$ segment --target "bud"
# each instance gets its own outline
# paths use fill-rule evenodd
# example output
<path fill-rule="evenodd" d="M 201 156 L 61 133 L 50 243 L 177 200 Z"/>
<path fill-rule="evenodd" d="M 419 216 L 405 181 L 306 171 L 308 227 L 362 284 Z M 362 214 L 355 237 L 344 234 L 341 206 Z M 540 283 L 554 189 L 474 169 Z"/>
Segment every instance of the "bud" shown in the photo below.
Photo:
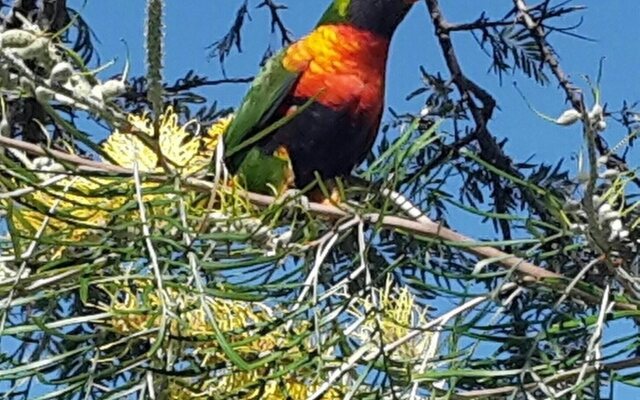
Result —
<path fill-rule="evenodd" d="M 558 125 L 567 126 L 571 125 L 580 120 L 581 116 L 580 112 L 574 109 L 570 109 L 568 110 L 567 110 L 558 117 L 555 121 Z"/>
<path fill-rule="evenodd" d="M 16 29 L 12 29 L 4 32 L 0 35 L 0 47 L 7 49 L 10 48 L 23 48 L 28 46 L 36 40 L 36 35 L 30 32 L 24 30 Z"/>
<path fill-rule="evenodd" d="M 53 82 L 66 83 L 71 77 L 74 73 L 74 70 L 71 64 L 67 62 L 58 62 L 52 69 L 50 75 L 50 80 Z"/>
<path fill-rule="evenodd" d="M 38 58 L 43 55 L 48 50 L 49 44 L 49 40 L 43 37 L 39 37 L 32 43 L 26 47 L 21 48 L 17 48 L 12 51 L 15 55 L 25 60 L 30 60 Z"/>
<path fill-rule="evenodd" d="M 120 80 L 108 80 L 101 85 L 102 94 L 105 99 L 108 99 L 116 97 L 126 92 L 126 87 L 124 82 Z"/>
<path fill-rule="evenodd" d="M 591 121 L 598 121 L 603 119 L 603 109 L 601 105 L 599 104 L 595 104 L 592 109 L 588 114 L 590 122 Z"/>

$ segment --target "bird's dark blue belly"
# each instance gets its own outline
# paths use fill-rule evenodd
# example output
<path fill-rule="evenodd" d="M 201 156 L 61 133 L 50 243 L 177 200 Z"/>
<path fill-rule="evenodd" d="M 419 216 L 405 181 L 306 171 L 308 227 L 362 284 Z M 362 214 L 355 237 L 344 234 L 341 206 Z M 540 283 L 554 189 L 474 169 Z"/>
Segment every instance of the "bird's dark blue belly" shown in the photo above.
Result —
<path fill-rule="evenodd" d="M 364 115 L 353 114 L 345 110 L 336 110 L 318 103 L 312 103 L 283 126 L 263 140 L 259 147 L 269 155 L 282 146 L 287 150 L 293 166 L 296 187 L 301 188 L 313 182 L 316 170 L 323 179 L 329 179 L 350 174 L 353 168 L 362 161 L 370 149 L 377 129 L 379 118 L 368 118 Z"/>

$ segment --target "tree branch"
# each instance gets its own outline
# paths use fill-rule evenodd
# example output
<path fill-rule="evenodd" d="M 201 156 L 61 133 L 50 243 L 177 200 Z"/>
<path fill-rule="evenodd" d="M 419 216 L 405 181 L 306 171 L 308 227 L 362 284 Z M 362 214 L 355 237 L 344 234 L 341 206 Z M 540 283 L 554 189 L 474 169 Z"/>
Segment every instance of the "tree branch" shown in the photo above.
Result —
<path fill-rule="evenodd" d="M 497 398 L 511 397 L 515 391 L 515 393 L 528 390 L 534 390 L 541 385 L 538 381 L 520 386 L 506 386 L 488 389 L 474 390 L 457 393 L 452 396 L 453 399 L 474 399 Z M 630 359 L 605 363 L 601 365 L 600 370 L 610 372 L 614 372 L 626 369 L 633 368 L 640 366 L 640 357 L 635 357 Z M 543 380 L 543 383 L 547 385 L 566 381 L 579 374 L 582 368 L 577 368 L 560 372 Z M 599 371 L 596 367 L 592 366 L 587 368 L 587 373 L 594 373 Z"/>
<path fill-rule="evenodd" d="M 480 156 L 486 161 L 509 173 L 511 175 L 523 178 L 522 173 L 513 167 L 512 161 L 504 152 L 488 129 L 488 123 L 492 116 L 496 106 L 496 100 L 483 88 L 474 82 L 465 75 L 459 62 L 451 39 L 450 30 L 451 26 L 444 17 L 438 0 L 425 0 L 447 67 L 451 75 L 451 79 L 460 94 L 462 101 L 471 113 L 475 126 L 472 136 L 478 143 L 480 147 Z M 495 208 L 498 213 L 507 213 L 507 206 L 501 194 L 505 190 L 499 177 L 492 174 L 492 183 L 495 201 Z M 534 195 L 523 189 L 522 195 L 535 211 L 543 220 L 547 219 L 548 214 L 544 206 Z M 501 230 L 505 239 L 511 239 L 510 227 L 508 222 L 504 220 L 499 220 Z M 480 100 L 481 106 L 477 104 L 475 99 Z"/>
<path fill-rule="evenodd" d="M 562 275 L 548 270 L 529 262 L 522 258 L 509 254 L 487 244 L 483 244 L 444 226 L 436 222 L 422 218 L 418 221 L 396 216 L 390 216 L 377 213 L 369 213 L 358 216 L 368 223 L 378 224 L 384 228 L 443 240 L 459 246 L 461 250 L 474 255 L 482 259 L 491 259 L 503 268 L 517 271 L 521 274 L 529 277 L 528 281 L 540 281 L 544 284 L 544 279 L 560 280 L 565 278 Z M 34 155 L 51 157 L 76 166 L 82 171 L 105 172 L 133 176 L 134 170 L 107 163 L 91 160 L 56 150 L 43 148 L 37 145 L 18 140 L 0 136 L 0 147 L 14 148 Z M 309 212 L 319 216 L 336 219 L 354 215 L 336 206 L 310 202 L 308 208 Z M 256 193 L 246 192 L 246 196 L 252 204 L 261 207 L 267 207 L 277 202 L 275 197 Z M 184 181 L 193 188 L 209 192 L 214 188 L 214 183 L 194 178 L 188 178 Z M 598 297 L 574 288 L 573 293 L 596 305 L 599 301 Z M 162 182 L 168 179 L 166 175 L 161 173 L 146 174 L 149 179 Z M 638 309 L 634 304 L 618 302 L 616 305 L 618 309 L 633 310 Z"/>
<path fill-rule="evenodd" d="M 529 12 L 529 10 L 524 0 L 513 0 L 514 4 L 518 11 L 518 19 L 522 21 L 531 33 L 543 57 L 543 62 L 547 64 L 555 77 L 564 91 L 569 101 L 574 109 L 580 112 L 586 111 L 583 96 L 581 90 L 574 85 L 563 70 L 551 47 L 547 44 L 546 37 L 546 33 L 540 21 L 535 21 Z"/>

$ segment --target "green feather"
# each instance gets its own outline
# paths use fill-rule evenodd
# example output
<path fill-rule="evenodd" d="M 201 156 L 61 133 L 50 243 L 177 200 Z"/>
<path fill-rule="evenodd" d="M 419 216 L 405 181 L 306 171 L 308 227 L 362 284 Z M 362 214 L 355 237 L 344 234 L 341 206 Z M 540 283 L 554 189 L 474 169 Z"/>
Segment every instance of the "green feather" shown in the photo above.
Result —
<path fill-rule="evenodd" d="M 266 127 L 265 123 L 279 107 L 299 76 L 299 73 L 287 71 L 282 64 L 286 49 L 281 51 L 268 60 L 262 70 L 253 82 L 225 135 L 225 148 L 231 152 L 251 135 Z M 334 0 L 320 19 L 318 25 L 336 22 L 342 22 L 347 19 L 348 6 L 352 0 Z"/>
<path fill-rule="evenodd" d="M 246 96 L 224 136 L 226 151 L 232 151 L 244 141 L 249 135 L 258 131 L 273 114 L 286 96 L 299 74 L 288 71 L 283 67 L 282 62 L 285 53 L 282 51 L 268 60 L 261 72 L 254 80 Z"/>
<path fill-rule="evenodd" d="M 272 193 L 273 189 L 280 190 L 284 185 L 286 180 L 288 165 L 286 161 L 270 155 L 264 154 L 258 149 L 254 147 L 246 148 L 256 141 L 256 135 L 267 130 L 270 134 L 273 130 L 268 129 L 267 122 L 278 108 L 293 86 L 299 74 L 288 71 L 283 67 L 282 62 L 284 50 L 269 59 L 255 79 L 224 136 L 227 164 L 240 178 L 248 190 L 264 193 Z"/>
<path fill-rule="evenodd" d="M 334 0 L 332 3 L 320 19 L 318 25 L 320 25 L 345 22 L 348 18 L 348 8 L 352 0 Z"/>
<path fill-rule="evenodd" d="M 238 169 L 237 174 L 246 188 L 252 191 L 268 194 L 279 194 L 278 192 L 283 190 L 287 180 L 289 165 L 287 161 L 271 155 L 265 154 L 259 149 L 254 147 L 246 153 L 242 163 Z"/>
<path fill-rule="evenodd" d="M 254 80 L 228 129 L 224 135 L 225 152 L 227 157 L 227 165 L 243 179 L 248 189 L 261 192 L 270 192 L 269 185 L 280 188 L 286 177 L 286 170 L 288 163 L 271 155 L 263 154 L 252 146 L 258 139 L 256 135 L 269 134 L 276 129 L 269 129 L 268 122 L 290 92 L 300 74 L 285 69 L 282 63 L 286 48 L 269 59 L 261 71 Z M 320 19 L 318 26 L 330 23 L 344 22 L 347 18 L 348 8 L 351 0 L 334 0 Z"/>

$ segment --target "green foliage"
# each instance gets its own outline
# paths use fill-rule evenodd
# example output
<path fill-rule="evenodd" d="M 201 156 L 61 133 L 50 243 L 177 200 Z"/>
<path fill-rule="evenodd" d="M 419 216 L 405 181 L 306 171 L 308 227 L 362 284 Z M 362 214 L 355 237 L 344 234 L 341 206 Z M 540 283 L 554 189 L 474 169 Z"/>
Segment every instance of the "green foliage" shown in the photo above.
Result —
<path fill-rule="evenodd" d="M 351 181 L 338 183 L 345 200 L 342 209 L 249 194 L 233 183 L 222 165 L 220 134 L 228 121 L 214 105 L 196 109 L 203 99 L 195 90 L 212 82 L 191 72 L 173 85 L 160 85 L 161 42 L 148 48 L 156 73 L 155 84 L 141 77 L 128 78 L 125 92 L 116 81 L 86 73 L 92 53 L 85 35 L 74 52 L 66 39 L 9 12 L 5 27 L 27 32 L 25 45 L 0 48 L 2 110 L 0 168 L 1 239 L 0 244 L 0 390 L 7 399 L 60 398 L 290 398 L 552 398 L 600 398 L 615 383 L 637 384 L 637 320 L 640 308 L 637 260 L 640 219 L 637 168 L 623 158 L 640 130 L 636 112 L 628 103 L 618 115 L 624 141 L 610 149 L 602 147 L 599 129 L 614 129 L 614 117 L 603 110 L 597 86 L 594 103 L 572 121 L 584 128 L 584 163 L 573 173 L 562 163 L 514 162 L 481 122 L 464 95 L 452 89 L 452 79 L 423 71 L 423 86 L 412 94 L 424 99 L 426 107 L 420 115 L 395 115 L 383 125 L 380 143 Z M 529 28 L 498 31 L 500 71 L 519 68 L 539 82 L 545 71 L 538 63 L 544 59 Z M 242 105 L 226 139 L 234 147 L 246 140 L 246 127 L 265 117 L 271 100 Z M 467 230 L 489 221 L 496 230 L 474 239 L 457 234 L 448 225 L 465 218 Z M 41 114 L 36 129 L 7 110 L 34 103 Z M 560 6 L 530 8 L 535 19 L 568 15 L 571 9 Z M 286 78 L 253 87 L 273 100 Z M 142 111 L 159 108 L 157 91 L 164 92 L 166 112 L 146 118 Z M 281 24 L 278 5 L 266 0 L 262 5 Z M 491 21 L 483 19 L 469 24 L 471 31 L 491 28 Z M 99 126 L 109 126 L 110 139 L 98 144 Z M 154 14 L 155 40 L 161 40 L 159 14 Z M 78 116 L 97 118 L 98 124 L 77 124 Z M 84 33 L 88 26 L 76 18 L 72 27 Z M 39 52 L 23 51 L 39 38 Z M 43 15 L 34 3 L 29 19 Z M 219 43 L 239 43 L 239 35 Z M 78 125 L 97 129 L 83 133 Z"/>

